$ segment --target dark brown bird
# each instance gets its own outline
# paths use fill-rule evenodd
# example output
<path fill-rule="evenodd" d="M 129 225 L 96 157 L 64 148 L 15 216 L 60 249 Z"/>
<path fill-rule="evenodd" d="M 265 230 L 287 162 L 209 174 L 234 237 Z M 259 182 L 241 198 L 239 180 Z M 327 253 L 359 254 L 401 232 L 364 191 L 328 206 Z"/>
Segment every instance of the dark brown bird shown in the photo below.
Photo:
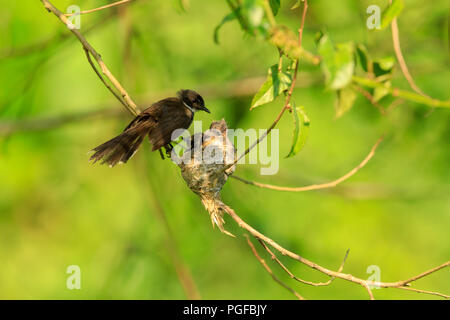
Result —
<path fill-rule="evenodd" d="M 146 135 L 148 135 L 149 140 L 152 145 L 152 151 L 159 150 L 164 146 L 168 150 L 172 150 L 171 141 L 178 137 L 172 137 L 172 132 L 177 129 L 188 129 L 192 122 L 195 112 L 201 110 L 211 113 L 204 105 L 204 100 L 198 93 L 192 90 L 180 90 L 177 97 L 170 97 L 157 102 L 140 113 L 124 130 L 120 135 L 104 143 L 93 149 L 96 152 L 89 158 L 95 162 L 103 159 L 102 164 L 108 164 L 112 167 L 118 163 L 126 163 L 134 154 L 140 146 Z"/>

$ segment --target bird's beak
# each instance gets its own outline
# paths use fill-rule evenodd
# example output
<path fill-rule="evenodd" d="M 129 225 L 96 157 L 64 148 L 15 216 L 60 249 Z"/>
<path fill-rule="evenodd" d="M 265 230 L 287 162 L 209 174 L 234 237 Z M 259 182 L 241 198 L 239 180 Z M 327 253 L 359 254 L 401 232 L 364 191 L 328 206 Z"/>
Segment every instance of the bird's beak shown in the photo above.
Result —
<path fill-rule="evenodd" d="M 202 110 L 208 113 L 211 113 L 209 109 L 208 109 L 204 106 L 199 110 Z"/>

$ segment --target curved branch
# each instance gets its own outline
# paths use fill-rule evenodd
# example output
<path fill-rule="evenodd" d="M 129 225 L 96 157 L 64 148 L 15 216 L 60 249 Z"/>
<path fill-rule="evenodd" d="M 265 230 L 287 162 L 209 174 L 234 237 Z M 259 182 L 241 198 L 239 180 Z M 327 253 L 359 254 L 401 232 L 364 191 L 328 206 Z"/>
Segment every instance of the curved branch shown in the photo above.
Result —
<path fill-rule="evenodd" d="M 259 242 L 270 255 L 272 259 L 272 260 L 276 261 L 279 266 L 293 279 L 301 283 L 317 287 L 320 286 L 326 286 L 330 284 L 335 278 L 336 277 L 331 277 L 328 281 L 324 282 L 319 282 L 317 283 L 301 279 L 294 275 L 276 256 L 261 239 L 258 239 Z M 338 273 L 342 271 L 349 252 L 349 248 L 346 252 L 345 256 L 338 270 Z"/>
<path fill-rule="evenodd" d="M 286 249 L 270 238 L 261 233 L 248 224 L 241 218 L 235 212 L 232 208 L 218 200 L 218 204 L 224 212 L 226 212 L 241 228 L 246 230 L 255 238 L 264 242 L 272 247 L 283 255 L 295 260 L 332 278 L 337 278 L 358 284 L 365 288 L 368 292 L 371 299 L 374 299 L 371 289 L 371 287 L 389 288 L 395 288 L 407 290 L 412 289 L 412 291 L 418 292 L 426 294 L 438 295 L 445 298 L 449 298 L 449 296 L 444 294 L 417 289 L 409 288 L 410 283 L 450 266 L 450 260 L 436 267 L 408 279 L 394 282 L 384 282 L 361 279 L 350 274 L 346 274 L 339 271 L 332 271 L 301 256 L 293 252 Z"/>
<path fill-rule="evenodd" d="M 100 54 L 96 51 L 84 37 L 73 25 L 63 13 L 55 7 L 47 0 L 41 0 L 44 6 L 48 11 L 53 13 L 60 21 L 66 25 L 69 29 L 77 38 L 81 43 L 85 51 L 89 52 L 94 58 L 97 62 L 103 74 L 110 80 L 112 84 L 119 92 L 122 99 L 118 99 L 134 116 L 139 115 L 140 111 L 125 89 L 122 86 L 119 82 L 110 71 L 109 69 L 103 61 Z M 95 68 L 94 69 L 99 76 L 99 74 Z M 115 94 L 115 95 L 117 99 L 117 94 Z"/>
<path fill-rule="evenodd" d="M 270 189 L 279 191 L 298 192 L 308 191 L 315 190 L 323 189 L 335 187 L 342 182 L 348 179 L 355 174 L 368 163 L 370 159 L 374 156 L 376 149 L 383 139 L 383 136 L 379 138 L 371 149 L 369 153 L 361 162 L 361 163 L 346 174 L 335 180 L 327 183 L 310 185 L 301 187 L 285 187 L 266 184 L 261 183 L 244 179 L 240 177 L 233 175 L 231 177 L 244 183 L 262 188 Z"/>
<path fill-rule="evenodd" d="M 292 293 L 300 300 L 304 300 L 304 298 L 294 290 L 288 286 L 276 277 L 270 268 L 265 261 L 265 260 L 260 257 L 256 250 L 256 249 L 250 240 L 247 234 L 246 237 L 247 242 L 250 247 L 252 252 L 257 259 L 264 268 L 271 276 L 273 280 Z"/>
<path fill-rule="evenodd" d="M 78 13 L 72 13 L 66 14 L 64 15 L 68 17 L 70 16 L 84 14 L 90 13 L 113 7 L 119 5 L 127 3 L 132 1 L 134 0 L 120 0 L 122 1 L 117 1 L 117 2 L 106 5 L 93 9 L 81 11 Z"/>
<path fill-rule="evenodd" d="M 414 80 L 409 71 L 402 53 L 400 45 L 398 25 L 397 22 L 397 18 L 393 18 L 391 23 L 391 27 L 393 43 L 395 53 L 401 69 L 404 76 L 407 81 L 412 89 L 419 94 L 425 97 L 432 99 L 432 98 L 424 93 L 416 84 Z M 390 4 L 392 4 L 392 0 L 390 0 Z"/>
<path fill-rule="evenodd" d="M 284 113 L 290 106 L 290 102 L 296 83 L 298 71 L 299 63 L 299 59 L 296 59 L 294 67 L 294 73 L 290 87 L 288 92 L 286 96 L 285 102 L 283 107 L 270 127 L 248 148 L 232 163 L 225 167 L 224 171 L 234 166 L 265 138 L 276 126 L 280 120 Z M 298 31 L 299 34 L 298 39 L 298 43 L 300 50 L 302 47 L 302 37 L 308 4 L 307 0 L 305 0 L 303 10 L 302 16 L 301 25 Z"/>
<path fill-rule="evenodd" d="M 375 80 L 370 79 L 357 76 L 352 76 L 352 81 L 357 84 L 371 88 L 385 88 L 390 95 L 420 104 L 423 104 L 435 108 L 450 108 L 450 100 L 439 100 L 425 96 L 421 95 L 417 93 L 393 87 L 386 86 L 386 85 Z"/>

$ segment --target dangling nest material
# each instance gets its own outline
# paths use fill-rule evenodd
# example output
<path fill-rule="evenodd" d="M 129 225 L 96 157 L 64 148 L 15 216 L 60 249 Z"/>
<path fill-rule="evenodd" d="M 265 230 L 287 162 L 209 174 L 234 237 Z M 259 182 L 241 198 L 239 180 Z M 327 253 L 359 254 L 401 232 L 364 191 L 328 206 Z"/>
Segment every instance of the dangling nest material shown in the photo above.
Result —
<path fill-rule="evenodd" d="M 221 232 L 233 236 L 232 234 L 224 229 L 223 209 L 224 205 L 220 197 L 220 192 L 229 177 L 235 170 L 235 166 L 227 167 L 233 163 L 235 159 L 235 148 L 232 141 L 227 138 L 227 125 L 224 119 L 220 121 L 214 121 L 211 125 L 209 130 L 191 136 L 191 148 L 185 152 L 181 158 L 182 162 L 177 163 L 181 170 L 182 177 L 193 192 L 199 195 L 204 206 L 210 215 L 213 226 L 217 225 Z"/>

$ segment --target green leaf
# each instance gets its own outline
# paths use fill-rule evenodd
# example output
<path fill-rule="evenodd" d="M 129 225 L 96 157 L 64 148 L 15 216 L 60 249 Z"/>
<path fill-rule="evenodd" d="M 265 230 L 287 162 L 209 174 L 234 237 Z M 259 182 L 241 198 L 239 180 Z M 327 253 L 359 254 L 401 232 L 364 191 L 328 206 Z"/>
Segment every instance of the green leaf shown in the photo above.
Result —
<path fill-rule="evenodd" d="M 214 42 L 217 44 L 219 44 L 219 39 L 218 37 L 220 28 L 225 24 L 237 18 L 237 16 L 239 13 L 239 9 L 235 11 L 234 11 L 227 15 L 223 18 L 219 25 L 217 25 L 214 31 Z"/>
<path fill-rule="evenodd" d="M 269 0 L 270 6 L 274 15 L 275 16 L 276 16 L 279 10 L 280 6 L 280 0 L 271 0 L 270 1 Z"/>
<path fill-rule="evenodd" d="M 374 88 L 373 93 L 373 99 L 376 103 L 377 102 L 390 93 L 391 82 L 390 81 L 386 81 L 385 83 L 384 81 L 384 86 L 381 86 Z"/>
<path fill-rule="evenodd" d="M 291 10 L 294 10 L 300 7 L 302 2 L 305 0 L 297 0 L 295 4 L 291 7 Z"/>
<path fill-rule="evenodd" d="M 359 60 L 360 64 L 363 70 L 366 72 L 370 69 L 369 64 L 373 63 L 369 53 L 368 52 L 367 48 L 363 44 L 359 44 L 356 46 L 356 50 Z"/>
<path fill-rule="evenodd" d="M 382 29 L 384 29 L 390 25 L 391 21 L 397 17 L 400 14 L 404 7 L 404 1 L 402 0 L 393 0 L 392 4 L 382 13 L 380 28 Z"/>
<path fill-rule="evenodd" d="M 392 73 L 395 63 L 395 59 L 392 57 L 386 57 L 374 61 L 373 66 L 373 71 L 376 77 L 378 77 L 387 74 Z"/>
<path fill-rule="evenodd" d="M 337 91 L 337 98 L 335 102 L 336 119 L 340 117 L 349 110 L 350 110 L 353 105 L 357 95 L 355 91 L 351 86 L 348 86 L 344 88 Z"/>
<path fill-rule="evenodd" d="M 266 80 L 258 91 L 253 98 L 252 101 L 250 111 L 254 108 L 271 102 L 275 100 L 278 95 L 289 89 L 292 81 L 292 76 L 290 73 L 281 71 L 280 73 L 278 70 L 278 65 L 276 64 L 269 68 L 268 75 Z"/>
<path fill-rule="evenodd" d="M 333 90 L 337 90 L 343 88 L 349 84 L 353 75 L 355 66 L 354 55 L 354 44 L 350 42 L 342 43 L 334 45 L 328 35 L 324 33 L 320 33 L 317 42 L 319 54 L 321 55 L 322 59 L 321 65 L 326 79 L 326 86 Z"/>
<path fill-rule="evenodd" d="M 306 114 L 303 106 L 295 107 L 295 103 L 293 103 L 292 112 L 294 123 L 293 140 L 290 152 L 286 157 L 287 158 L 294 156 L 302 149 L 306 142 L 309 130 L 310 124 L 310 120 Z"/>

